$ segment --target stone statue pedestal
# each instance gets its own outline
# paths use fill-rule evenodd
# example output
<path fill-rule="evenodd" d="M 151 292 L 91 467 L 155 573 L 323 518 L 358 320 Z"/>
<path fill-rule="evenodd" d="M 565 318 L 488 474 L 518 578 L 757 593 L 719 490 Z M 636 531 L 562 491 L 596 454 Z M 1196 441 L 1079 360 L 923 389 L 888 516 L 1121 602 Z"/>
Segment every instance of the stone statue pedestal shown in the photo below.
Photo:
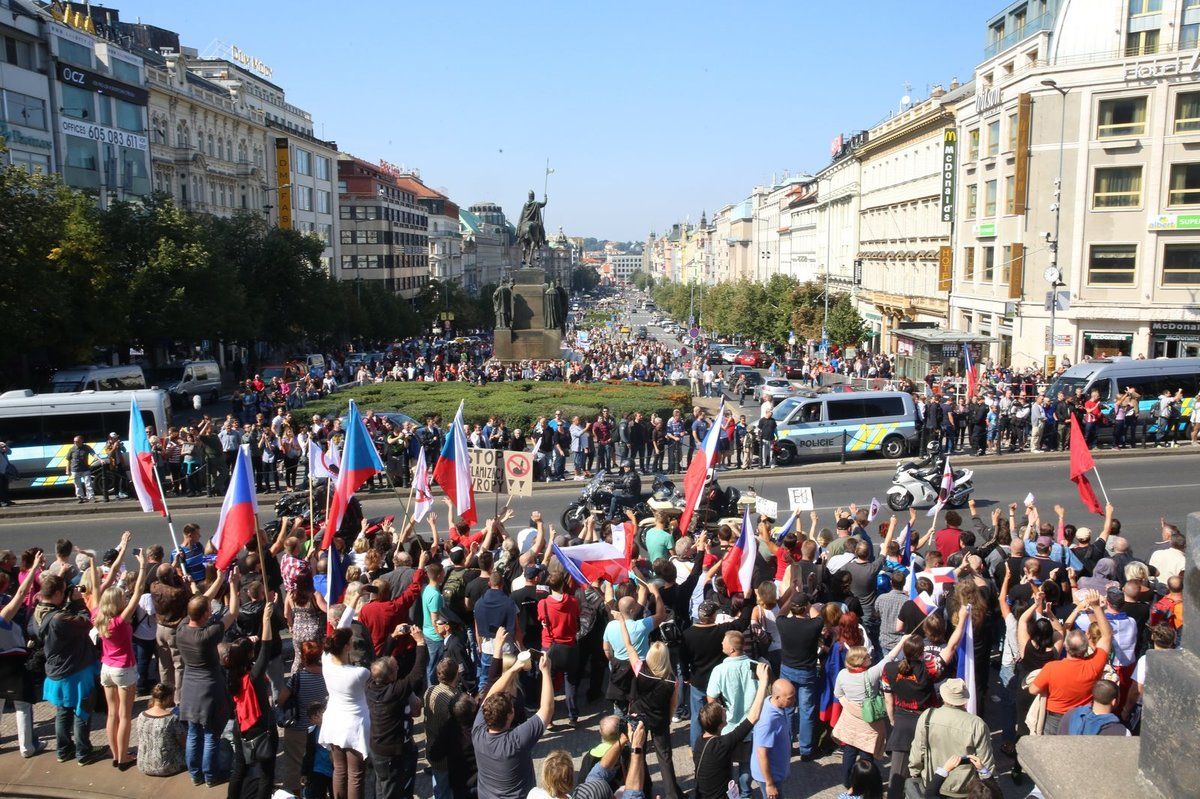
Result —
<path fill-rule="evenodd" d="M 523 267 L 510 273 L 513 283 L 513 316 L 511 328 L 494 330 L 494 357 L 501 361 L 510 362 L 529 360 L 561 360 L 561 331 L 557 329 L 545 330 L 543 304 L 545 273 L 543 269 L 534 267 Z"/>

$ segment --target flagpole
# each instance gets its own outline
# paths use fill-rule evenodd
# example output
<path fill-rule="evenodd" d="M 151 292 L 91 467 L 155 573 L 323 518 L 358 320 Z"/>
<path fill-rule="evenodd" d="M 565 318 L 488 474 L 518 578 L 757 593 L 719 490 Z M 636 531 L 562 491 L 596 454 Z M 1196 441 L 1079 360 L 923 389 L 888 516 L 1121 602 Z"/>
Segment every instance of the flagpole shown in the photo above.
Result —
<path fill-rule="evenodd" d="M 173 520 L 167 504 L 161 479 L 156 466 L 154 472 L 155 483 L 158 489 L 163 506 L 164 513 L 175 552 L 179 550 L 179 546 L 173 524 Z"/>
<path fill-rule="evenodd" d="M 1109 504 L 1109 500 L 1101 478 L 1098 471 L 1093 462 L 1092 471 L 1095 476 L 1100 487 L 1105 500 L 1106 505 Z"/>

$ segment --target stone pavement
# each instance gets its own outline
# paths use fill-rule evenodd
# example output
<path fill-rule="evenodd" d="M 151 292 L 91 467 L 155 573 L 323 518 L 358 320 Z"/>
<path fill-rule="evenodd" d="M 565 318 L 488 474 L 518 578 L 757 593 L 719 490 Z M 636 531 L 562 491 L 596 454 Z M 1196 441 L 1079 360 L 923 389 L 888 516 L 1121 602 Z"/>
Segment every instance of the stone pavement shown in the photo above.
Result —
<path fill-rule="evenodd" d="M 52 708 L 43 701 L 35 706 L 35 732 L 48 747 L 45 752 L 31 759 L 23 759 L 16 748 L 14 714 L 6 713 L 0 723 L 0 797 L 29 797 L 38 799 L 122 797 L 126 799 L 192 799 L 224 797 L 226 785 L 211 788 L 194 787 L 187 772 L 168 778 L 148 777 L 133 769 L 124 773 L 112 768 L 110 759 L 82 768 L 74 760 L 64 764 L 57 763 L 53 746 L 54 729 Z M 836 753 L 812 762 L 793 761 L 789 777 L 783 786 L 783 795 L 792 798 L 834 799 L 841 791 L 841 756 Z M 579 727 L 573 729 L 560 722 L 543 737 L 536 750 L 535 768 L 540 780 L 541 761 L 551 751 L 562 749 L 570 753 L 578 770 L 584 753 L 598 742 L 596 727 L 606 706 L 595 702 L 581 715 Z M 694 768 L 687 745 L 688 725 L 682 721 L 672 727 L 675 770 L 685 795 L 690 795 Z M 429 774 L 422 766 L 417 776 L 415 797 L 427 797 L 433 795 Z M 1027 795 L 1029 784 L 1019 790 L 1006 776 L 1001 781 L 1007 799 L 1015 799 Z M 104 741 L 104 716 L 98 713 L 93 719 L 92 743 L 101 746 Z M 657 760 L 652 748 L 646 745 L 655 790 L 659 790 Z M 422 723 L 418 722 L 416 728 L 419 751 L 423 754 L 424 746 Z M 145 704 L 140 700 L 135 707 L 135 714 L 141 712 Z M 1006 773 L 1009 761 L 1000 756 Z M 561 696 L 556 710 L 564 712 Z"/>

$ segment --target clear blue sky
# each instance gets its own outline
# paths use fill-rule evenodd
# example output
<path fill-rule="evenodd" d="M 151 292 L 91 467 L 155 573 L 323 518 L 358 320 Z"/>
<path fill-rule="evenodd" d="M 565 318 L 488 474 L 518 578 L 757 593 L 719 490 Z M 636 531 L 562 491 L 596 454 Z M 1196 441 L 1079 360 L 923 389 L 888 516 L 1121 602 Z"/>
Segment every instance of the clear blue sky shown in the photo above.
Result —
<path fill-rule="evenodd" d="M 956 75 L 965 82 L 982 56 L 985 22 L 1004 2 L 926 3 L 896 0 L 788 1 L 560 0 L 556 2 L 342 2 L 238 0 L 113 0 L 123 16 L 180 32 L 183 43 L 203 51 L 215 40 L 237 45 L 271 65 L 290 101 L 312 112 L 316 131 L 357 156 L 419 167 L 425 180 L 465 207 L 483 200 L 498 201 L 513 218 L 530 187 L 541 193 L 546 157 L 554 168 L 546 217 L 548 230 L 616 239 L 643 239 L 648 231 L 746 197 L 752 187 L 786 171 L 815 171 L 827 163 L 831 138 L 870 126 L 897 106 L 909 81 L 914 99 Z"/>

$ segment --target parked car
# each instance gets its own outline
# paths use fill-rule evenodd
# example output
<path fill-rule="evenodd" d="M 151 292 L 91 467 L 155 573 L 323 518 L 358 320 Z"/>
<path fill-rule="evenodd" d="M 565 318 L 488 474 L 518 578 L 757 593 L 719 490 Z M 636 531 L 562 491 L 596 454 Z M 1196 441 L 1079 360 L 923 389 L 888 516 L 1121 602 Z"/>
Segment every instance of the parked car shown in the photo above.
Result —
<path fill-rule="evenodd" d="M 737 356 L 741 352 L 741 348 L 737 345 L 731 344 L 719 344 L 713 348 L 719 353 L 722 361 L 730 364 L 735 363 Z"/>
<path fill-rule="evenodd" d="M 737 364 L 751 366 L 757 368 L 765 368 L 771 365 L 772 360 L 770 356 L 760 350 L 749 349 L 745 349 L 740 351 L 733 361 Z"/>
<path fill-rule="evenodd" d="M 771 378 L 766 380 L 760 385 L 755 388 L 753 394 L 755 401 L 759 402 L 768 397 L 775 403 L 791 397 L 807 395 L 815 396 L 815 393 L 796 386 L 786 379 L 782 378 Z"/>
<path fill-rule="evenodd" d="M 797 359 L 787 359 L 783 365 L 783 371 L 785 376 L 790 379 L 802 379 L 805 377 L 804 368 L 804 362 Z"/>

